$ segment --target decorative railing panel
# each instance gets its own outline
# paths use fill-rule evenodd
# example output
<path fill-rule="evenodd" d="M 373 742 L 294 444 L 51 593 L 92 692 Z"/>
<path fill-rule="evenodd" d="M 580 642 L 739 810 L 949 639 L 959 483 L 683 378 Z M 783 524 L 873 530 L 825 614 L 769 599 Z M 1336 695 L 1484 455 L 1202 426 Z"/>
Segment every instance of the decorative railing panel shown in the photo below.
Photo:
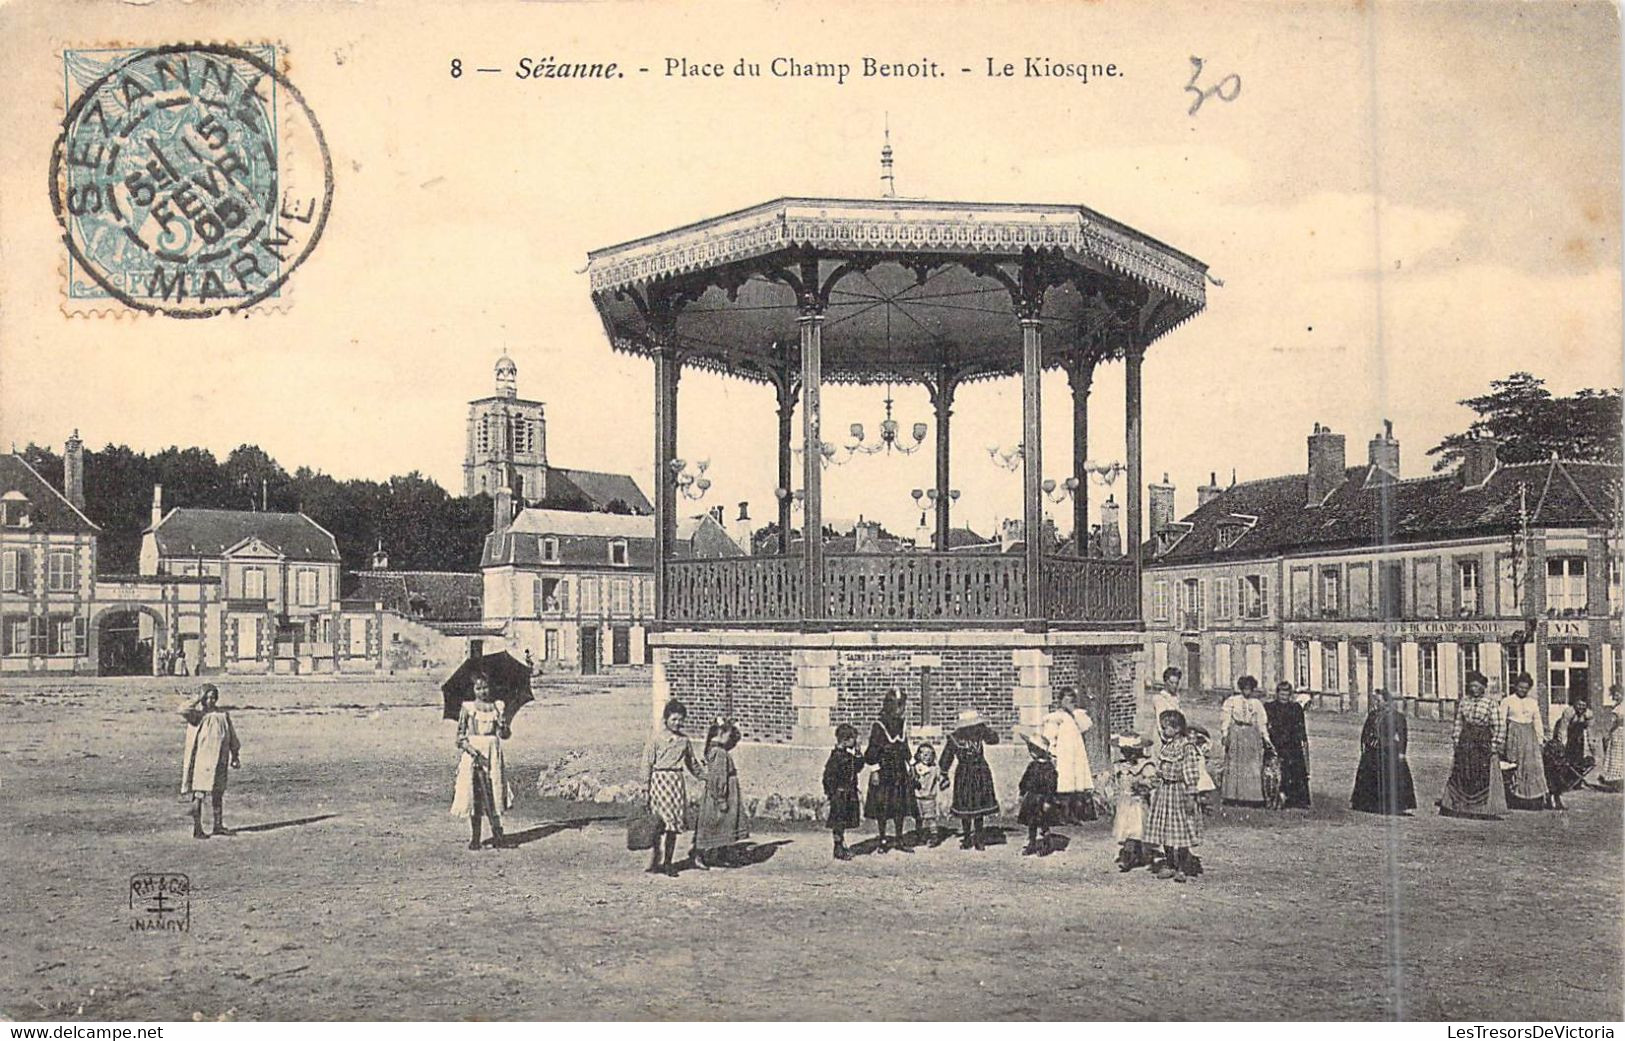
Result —
<path fill-rule="evenodd" d="M 673 622 L 723 622 L 742 623 L 788 621 L 802 617 L 802 562 L 799 557 L 753 556 L 715 559 L 674 560 L 668 563 L 664 619 Z"/>
<path fill-rule="evenodd" d="M 825 565 L 826 619 L 831 621 L 948 623 L 961 622 L 1018 621 L 1023 618 L 1026 583 L 1025 561 L 1019 556 L 905 553 L 901 554 L 857 554 L 826 557 Z"/>
<path fill-rule="evenodd" d="M 1131 560 L 1048 556 L 1044 558 L 1046 616 L 1056 622 L 1133 622 L 1139 619 L 1139 594 L 1137 570 Z"/>

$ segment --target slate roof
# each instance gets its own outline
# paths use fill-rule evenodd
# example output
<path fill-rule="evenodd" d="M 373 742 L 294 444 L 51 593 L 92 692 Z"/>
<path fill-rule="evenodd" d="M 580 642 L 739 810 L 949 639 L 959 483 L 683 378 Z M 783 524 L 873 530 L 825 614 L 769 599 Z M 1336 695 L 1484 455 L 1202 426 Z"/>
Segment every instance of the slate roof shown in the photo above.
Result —
<path fill-rule="evenodd" d="M 1255 559 L 1283 554 L 1511 533 L 1519 524 L 1519 485 L 1524 485 L 1532 527 L 1594 527 L 1614 524 L 1618 518 L 1622 468 L 1611 464 L 1556 460 L 1499 466 L 1482 486 L 1465 488 L 1456 472 L 1396 481 L 1367 466 L 1347 468 L 1344 481 L 1318 506 L 1306 505 L 1307 474 L 1301 473 L 1240 483 L 1229 488 L 1176 524 L 1174 546 L 1159 556 L 1156 538 L 1144 544 L 1145 560 L 1152 566 Z M 1218 549 L 1220 526 L 1227 523 L 1239 525 L 1240 536 L 1230 548 Z"/>
<path fill-rule="evenodd" d="M 435 622 L 480 621 L 482 617 L 483 578 L 479 573 L 413 571 L 368 571 L 350 573 L 345 578 L 343 596 L 348 599 L 382 603 L 385 609 L 410 617 Z"/>
<path fill-rule="evenodd" d="M 605 511 L 618 500 L 636 514 L 648 515 L 653 513 L 653 506 L 630 475 L 555 467 L 548 467 L 546 498 L 538 503 L 541 508 L 586 511 Z"/>
<path fill-rule="evenodd" d="M 333 536 L 303 513 L 289 513 L 190 508 L 174 508 L 146 531 L 154 533 L 160 557 L 216 557 L 247 539 L 257 538 L 290 560 L 339 563 L 340 555 Z"/>
<path fill-rule="evenodd" d="M 480 567 L 510 565 L 605 568 L 612 571 L 651 569 L 653 560 L 654 517 L 538 508 L 524 508 L 504 532 L 486 535 Z M 703 526 L 702 519 L 696 518 L 677 522 L 676 556 L 683 557 L 690 554 L 692 535 Z M 626 542 L 628 564 L 623 567 L 609 563 L 609 543 L 619 538 Z M 558 560 L 544 561 L 541 542 L 546 536 L 558 539 Z"/>
<path fill-rule="evenodd" d="M 65 534 L 96 534 L 101 530 L 18 454 L 0 455 L 0 495 L 19 493 L 27 498 L 29 505 L 28 514 L 31 525 L 26 530 Z"/>

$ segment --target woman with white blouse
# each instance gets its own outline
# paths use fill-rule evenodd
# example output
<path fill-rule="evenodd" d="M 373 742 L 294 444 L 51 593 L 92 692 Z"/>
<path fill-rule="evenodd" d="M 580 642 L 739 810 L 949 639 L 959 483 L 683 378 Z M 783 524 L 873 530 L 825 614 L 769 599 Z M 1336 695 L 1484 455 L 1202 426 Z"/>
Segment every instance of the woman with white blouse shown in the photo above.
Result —
<path fill-rule="evenodd" d="M 1265 805 L 1262 776 L 1265 751 L 1271 748 L 1268 733 L 1268 717 L 1261 698 L 1257 679 L 1247 674 L 1237 681 L 1237 692 L 1226 699 L 1221 707 L 1219 741 L 1224 751 L 1224 770 L 1221 782 L 1221 798 L 1225 804 L 1258 807 Z"/>
<path fill-rule="evenodd" d="M 1534 681 L 1526 672 L 1518 676 L 1513 686 L 1513 693 L 1503 700 L 1500 707 L 1503 759 L 1516 765 L 1515 770 L 1507 783 L 1507 802 L 1510 809 L 1541 810 L 1549 808 L 1549 788 L 1546 781 L 1543 751 L 1546 735 L 1545 723 L 1538 699 L 1533 695 Z"/>

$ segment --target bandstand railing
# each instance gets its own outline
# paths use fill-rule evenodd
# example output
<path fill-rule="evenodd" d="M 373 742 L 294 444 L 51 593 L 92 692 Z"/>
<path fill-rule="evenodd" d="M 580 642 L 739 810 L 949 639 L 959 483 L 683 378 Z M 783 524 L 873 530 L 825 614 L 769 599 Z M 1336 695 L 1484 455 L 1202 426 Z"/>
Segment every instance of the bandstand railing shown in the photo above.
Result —
<path fill-rule="evenodd" d="M 1139 595 L 1137 570 L 1132 560 L 1068 557 L 1055 555 L 1044 558 L 1046 616 L 1056 622 L 1133 622 L 1139 620 Z"/>
<path fill-rule="evenodd" d="M 667 563 L 663 622 L 676 625 L 745 626 L 808 621 L 835 627 L 1003 627 L 1026 624 L 1027 562 L 1020 554 L 956 554 L 910 552 L 835 554 L 824 558 L 824 605 L 817 618 L 804 618 L 802 558 L 797 555 L 675 560 Z M 1138 624 L 1140 606 L 1135 565 L 1130 560 L 1047 556 L 1043 560 L 1045 615 L 1052 624 L 1069 627 L 1096 623 L 1118 627 Z"/>
<path fill-rule="evenodd" d="M 675 622 L 742 623 L 800 620 L 802 612 L 801 558 L 794 556 L 752 556 L 714 559 L 673 560 L 666 564 L 667 589 L 663 621 Z"/>

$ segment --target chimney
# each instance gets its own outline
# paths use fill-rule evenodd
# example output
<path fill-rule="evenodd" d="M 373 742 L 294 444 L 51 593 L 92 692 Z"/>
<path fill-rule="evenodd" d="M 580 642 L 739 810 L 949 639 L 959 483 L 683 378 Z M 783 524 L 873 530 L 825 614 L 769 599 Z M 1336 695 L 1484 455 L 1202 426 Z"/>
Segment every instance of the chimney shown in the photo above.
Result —
<path fill-rule="evenodd" d="M 1015 544 L 1022 541 L 1022 533 L 1023 521 L 1013 518 L 1006 518 L 1000 523 L 999 537 L 1001 553 L 1009 552 Z"/>
<path fill-rule="evenodd" d="M 1123 543 L 1119 519 L 1121 510 L 1112 495 L 1100 507 L 1102 556 L 1109 558 L 1120 558 L 1123 554 Z"/>
<path fill-rule="evenodd" d="M 709 514 L 714 521 L 720 526 L 724 526 L 724 508 L 720 504 L 710 507 Z"/>
<path fill-rule="evenodd" d="M 1400 474 L 1399 442 L 1393 437 L 1392 421 L 1384 419 L 1383 424 L 1383 432 L 1373 437 L 1369 444 L 1369 465 L 1397 478 Z"/>
<path fill-rule="evenodd" d="M 1313 432 L 1308 438 L 1308 473 L 1306 495 L 1306 503 L 1311 506 L 1319 506 L 1345 479 L 1345 437 L 1316 422 Z"/>
<path fill-rule="evenodd" d="M 1198 509 L 1219 496 L 1223 490 L 1217 483 L 1216 472 L 1210 472 L 1210 481 L 1205 485 L 1198 487 L 1197 491 L 1198 499 Z"/>
<path fill-rule="evenodd" d="M 1463 488 L 1481 488 L 1489 479 L 1498 467 L 1497 442 L 1491 438 L 1474 438 L 1465 446 L 1459 472 Z"/>
<path fill-rule="evenodd" d="M 1175 486 L 1170 482 L 1168 474 L 1164 473 L 1161 483 L 1154 482 L 1148 486 L 1148 508 L 1151 532 L 1154 536 L 1175 521 Z"/>
<path fill-rule="evenodd" d="M 163 519 L 162 496 L 162 489 L 161 484 L 154 484 L 151 511 L 151 525 L 155 526 Z"/>
<path fill-rule="evenodd" d="M 510 488 L 503 486 L 497 490 L 494 497 L 493 516 L 493 533 L 499 534 L 507 530 L 513 518 L 513 494 Z"/>
<path fill-rule="evenodd" d="M 739 545 L 745 555 L 752 555 L 754 551 L 754 542 L 751 521 L 748 511 L 748 502 L 742 500 L 738 505 L 738 516 L 735 520 L 731 534 L 735 543 Z"/>
<path fill-rule="evenodd" d="M 859 521 L 854 529 L 854 552 L 863 553 L 875 553 L 880 552 L 879 532 L 880 528 L 879 522 Z"/>
<path fill-rule="evenodd" d="M 76 429 L 65 442 L 64 457 L 64 495 L 73 505 L 82 511 L 85 507 L 83 472 L 83 444 Z"/>

